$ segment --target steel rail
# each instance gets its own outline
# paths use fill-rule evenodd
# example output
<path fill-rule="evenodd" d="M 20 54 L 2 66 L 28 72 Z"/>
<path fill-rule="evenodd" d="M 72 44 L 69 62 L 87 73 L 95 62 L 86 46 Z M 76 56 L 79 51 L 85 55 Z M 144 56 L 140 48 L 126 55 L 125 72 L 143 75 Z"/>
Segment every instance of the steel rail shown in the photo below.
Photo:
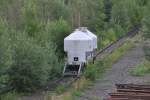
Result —
<path fill-rule="evenodd" d="M 125 34 L 125 35 L 119 38 L 115 41 L 106 46 L 101 50 L 99 51 L 94 55 L 93 62 L 97 59 L 98 59 L 99 56 L 106 51 L 108 50 L 112 51 L 110 50 L 114 49 L 113 46 L 119 42 L 120 42 L 124 39 L 128 37 L 134 36 L 138 31 L 139 33 L 140 27 L 141 29 L 141 24 L 136 24 L 138 25 L 134 25 L 134 27 L 129 29 L 130 30 L 126 33 Z"/>
<path fill-rule="evenodd" d="M 71 77 L 71 80 L 69 77 L 69 79 L 66 77 L 59 77 L 61 78 L 57 78 L 57 79 L 50 82 L 45 86 L 40 89 L 39 91 L 48 91 L 53 90 L 59 85 L 64 85 L 66 87 L 70 86 L 71 84 L 72 86 L 72 82 L 73 83 L 80 77 Z M 111 50 L 115 48 L 113 47 L 116 43 L 121 42 L 121 40 L 127 37 L 129 37 L 135 35 L 135 33 L 136 33 L 140 30 L 141 24 L 136 24 L 138 25 L 133 25 L 135 26 L 130 29 L 129 30 L 126 34 L 118 39 L 112 43 L 108 45 L 101 50 L 96 53 L 96 55 L 94 55 L 93 61 L 99 58 L 97 57 L 99 56 L 105 52 L 107 50 Z M 11 88 L 9 89 L 8 89 L 4 91 L 0 92 L 0 95 L 10 91 L 13 89 Z"/>

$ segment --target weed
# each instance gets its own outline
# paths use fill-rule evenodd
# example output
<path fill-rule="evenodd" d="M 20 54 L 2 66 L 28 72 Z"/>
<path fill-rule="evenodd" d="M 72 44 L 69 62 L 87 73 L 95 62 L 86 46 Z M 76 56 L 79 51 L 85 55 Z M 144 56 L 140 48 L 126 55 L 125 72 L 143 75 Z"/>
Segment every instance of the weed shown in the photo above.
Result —
<path fill-rule="evenodd" d="M 96 66 L 92 65 L 89 65 L 85 71 L 84 74 L 85 77 L 93 81 L 96 80 L 97 72 L 97 70 Z"/>
<path fill-rule="evenodd" d="M 134 76 L 143 76 L 148 73 L 150 73 L 150 62 L 146 60 L 143 61 L 143 62 L 139 64 L 134 68 L 130 71 L 130 74 Z"/>
<path fill-rule="evenodd" d="M 47 92 L 46 92 L 43 100 L 52 100 L 52 95 L 55 95 L 51 92 L 49 91 Z"/>
<path fill-rule="evenodd" d="M 56 91 L 56 93 L 60 94 L 64 92 L 66 89 L 64 85 L 61 85 L 57 86 L 57 87 L 55 91 Z"/>
<path fill-rule="evenodd" d="M 10 92 L 6 94 L 0 96 L 0 100 L 19 100 L 18 96 L 19 98 L 19 94 L 17 92 L 13 91 L 14 92 Z"/>
<path fill-rule="evenodd" d="M 127 50 L 128 52 L 128 48 L 129 49 L 133 46 L 132 42 L 128 40 L 129 41 L 125 43 L 121 46 L 116 49 L 110 54 L 103 58 L 104 59 L 98 60 L 94 63 L 96 64 L 89 64 L 86 69 L 84 73 L 84 75 L 86 78 L 92 80 L 90 81 L 95 81 L 97 77 L 102 75 L 108 67 L 112 66 L 113 63 L 117 61 L 120 57 L 126 53 Z"/>
<path fill-rule="evenodd" d="M 80 97 L 82 94 L 82 92 L 80 91 L 75 90 L 72 92 L 72 96 L 76 97 Z"/>

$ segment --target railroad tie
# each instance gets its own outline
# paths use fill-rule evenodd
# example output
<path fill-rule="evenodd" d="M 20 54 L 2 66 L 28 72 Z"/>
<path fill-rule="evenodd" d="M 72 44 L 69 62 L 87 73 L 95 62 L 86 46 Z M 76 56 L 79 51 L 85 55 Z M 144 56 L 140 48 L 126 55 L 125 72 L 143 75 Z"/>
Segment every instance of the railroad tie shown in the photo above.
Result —
<path fill-rule="evenodd" d="M 116 92 L 110 93 L 109 92 L 109 97 L 103 100 L 150 100 L 150 85 L 144 85 L 130 84 L 116 84 Z"/>

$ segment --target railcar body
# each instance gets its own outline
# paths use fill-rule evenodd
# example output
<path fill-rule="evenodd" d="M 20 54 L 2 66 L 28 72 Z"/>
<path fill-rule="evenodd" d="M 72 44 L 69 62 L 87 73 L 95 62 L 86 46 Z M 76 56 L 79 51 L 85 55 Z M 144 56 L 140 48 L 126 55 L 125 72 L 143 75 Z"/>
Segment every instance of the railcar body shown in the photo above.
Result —
<path fill-rule="evenodd" d="M 86 28 L 85 27 L 81 27 L 77 29 L 72 33 L 64 39 L 64 50 L 67 54 L 67 60 L 63 71 L 63 75 L 80 75 L 81 70 L 82 70 L 84 65 L 87 63 L 88 59 L 92 58 L 93 54 L 93 52 L 97 47 L 97 39 L 96 35 L 95 35 Z"/>

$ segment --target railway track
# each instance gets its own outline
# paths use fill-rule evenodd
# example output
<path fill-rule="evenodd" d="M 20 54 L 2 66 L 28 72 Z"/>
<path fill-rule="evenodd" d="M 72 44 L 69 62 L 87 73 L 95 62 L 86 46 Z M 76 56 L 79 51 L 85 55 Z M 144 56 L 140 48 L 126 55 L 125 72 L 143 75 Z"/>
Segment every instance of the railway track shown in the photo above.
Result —
<path fill-rule="evenodd" d="M 52 82 L 50 82 L 50 83 L 45 86 L 47 87 L 42 88 L 47 91 L 51 91 L 55 89 L 57 86 L 61 85 L 65 87 L 66 88 L 72 85 L 75 81 L 79 79 L 79 77 L 62 77 L 58 79 L 57 79 Z"/>
<path fill-rule="evenodd" d="M 129 37 L 134 36 L 136 32 L 137 33 L 140 29 L 141 25 L 139 24 L 137 25 L 136 25 L 129 30 L 126 34 L 118 39 L 112 43 L 108 45 L 99 51 L 95 53 L 93 60 L 94 62 L 96 59 L 100 59 L 102 58 L 106 55 L 113 51 L 113 50 L 125 42 L 126 38 Z M 79 77 L 61 77 L 59 78 L 54 80 L 50 82 L 45 86 L 41 89 L 38 91 L 50 91 L 55 89 L 58 85 L 62 85 L 67 88 L 68 87 L 72 85 L 72 83 L 73 83 L 77 80 L 78 80 Z M 3 94 L 11 90 L 12 89 L 10 89 L 0 92 L 0 94 Z M 118 98 L 117 100 L 119 100 Z"/>
<path fill-rule="evenodd" d="M 106 46 L 102 49 L 99 51 L 95 53 L 93 61 L 95 61 L 97 59 L 101 59 L 106 55 L 110 53 L 117 47 L 124 43 L 127 37 L 131 37 L 135 35 L 137 33 L 138 33 L 141 27 L 141 24 L 138 24 L 136 25 L 130 29 L 129 30 L 126 34 L 125 32 L 125 35 L 117 39 L 117 40 Z"/>
<path fill-rule="evenodd" d="M 112 43 L 108 45 L 101 50 L 97 52 L 96 53 L 94 56 L 93 61 L 98 60 L 96 59 L 101 59 L 106 55 L 113 51 L 113 50 L 119 46 L 124 43 L 127 37 L 131 37 L 135 35 L 140 29 L 141 25 L 139 24 L 137 25 L 136 25 L 130 29 L 126 34 L 125 32 L 125 35 L 121 37 Z M 78 79 L 78 77 L 62 77 L 58 79 L 57 79 L 51 83 L 51 81 L 44 89 L 48 91 L 51 90 L 55 89 L 55 87 L 57 87 L 59 85 L 63 85 L 64 87 L 68 87 Z"/>
<path fill-rule="evenodd" d="M 109 97 L 106 99 L 103 100 L 150 100 L 150 85 L 144 85 L 130 84 L 116 84 L 116 92 L 110 93 L 109 92 Z"/>

